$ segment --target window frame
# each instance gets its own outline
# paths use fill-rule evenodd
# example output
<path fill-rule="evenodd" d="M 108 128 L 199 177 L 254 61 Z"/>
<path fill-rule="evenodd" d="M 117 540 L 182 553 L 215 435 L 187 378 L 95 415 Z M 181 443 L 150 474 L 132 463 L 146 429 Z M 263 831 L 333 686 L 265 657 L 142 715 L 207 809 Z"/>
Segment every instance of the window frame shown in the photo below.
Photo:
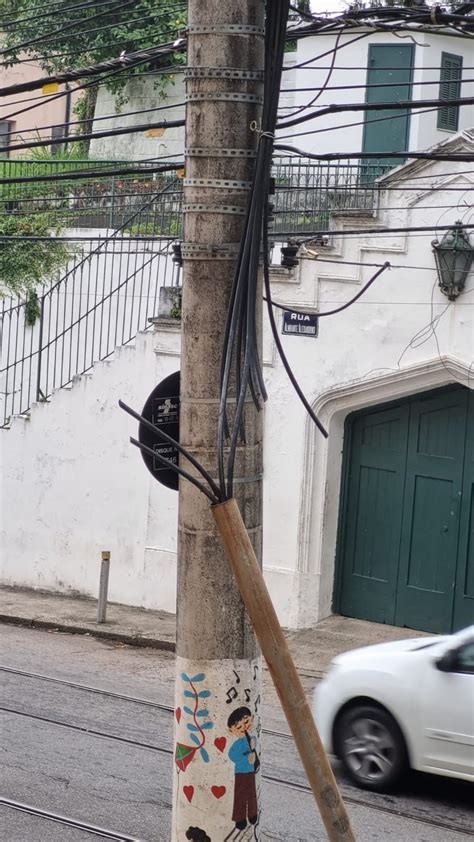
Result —
<path fill-rule="evenodd" d="M 14 133 L 14 129 L 15 123 L 9 120 L 0 120 L 0 132 L 6 132 L 0 135 L 0 146 L 3 147 L 4 146 L 9 147 L 11 143 L 12 134 Z M 0 158 L 10 158 L 10 152 L 8 148 L 7 150 L 0 154 Z M 6 127 L 6 131 L 2 127 Z"/>
<path fill-rule="evenodd" d="M 442 51 L 441 55 L 439 89 L 439 100 L 459 98 L 462 84 L 463 60 L 463 56 Z M 460 107 L 459 105 L 446 105 L 438 107 L 437 116 L 437 129 L 441 131 L 458 132 Z M 459 78 L 449 79 L 443 78 L 443 74 L 447 71 L 451 74 L 453 61 L 457 66 L 459 74 Z"/>

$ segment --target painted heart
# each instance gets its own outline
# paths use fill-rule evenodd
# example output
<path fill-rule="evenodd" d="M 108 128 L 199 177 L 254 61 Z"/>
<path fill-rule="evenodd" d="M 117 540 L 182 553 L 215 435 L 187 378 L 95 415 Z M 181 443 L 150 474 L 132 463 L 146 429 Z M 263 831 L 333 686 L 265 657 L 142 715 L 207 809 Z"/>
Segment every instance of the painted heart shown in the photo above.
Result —
<path fill-rule="evenodd" d="M 227 740 L 225 737 L 219 737 L 214 740 L 214 744 L 218 750 L 222 753 L 224 750 L 226 746 Z"/>
<path fill-rule="evenodd" d="M 194 792 L 194 787 L 192 786 L 184 786 L 183 789 L 184 794 L 187 799 L 189 803 L 191 803 L 193 798 Z"/>
<path fill-rule="evenodd" d="M 211 786 L 211 791 L 215 798 L 218 799 L 222 798 L 225 795 L 226 791 L 226 787 L 224 786 Z"/>
<path fill-rule="evenodd" d="M 175 711 L 175 712 L 176 719 L 179 725 L 182 713 L 182 712 L 180 707 L 177 707 Z"/>

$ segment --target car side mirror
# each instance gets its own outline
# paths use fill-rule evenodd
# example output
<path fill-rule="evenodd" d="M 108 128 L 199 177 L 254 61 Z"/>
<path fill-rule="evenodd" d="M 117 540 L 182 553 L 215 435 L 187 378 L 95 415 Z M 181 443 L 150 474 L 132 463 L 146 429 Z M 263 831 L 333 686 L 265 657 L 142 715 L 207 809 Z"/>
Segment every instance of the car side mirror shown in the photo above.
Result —
<path fill-rule="evenodd" d="M 452 650 L 448 651 L 442 656 L 435 661 L 435 665 L 438 670 L 445 672 L 450 672 L 454 669 L 456 662 L 456 652 Z"/>

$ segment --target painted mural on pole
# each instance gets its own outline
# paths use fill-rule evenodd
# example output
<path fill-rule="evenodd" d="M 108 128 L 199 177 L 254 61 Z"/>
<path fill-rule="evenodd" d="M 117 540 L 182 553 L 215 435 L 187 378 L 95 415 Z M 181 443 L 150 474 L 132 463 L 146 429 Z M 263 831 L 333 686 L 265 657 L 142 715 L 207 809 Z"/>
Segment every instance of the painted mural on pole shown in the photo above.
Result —
<path fill-rule="evenodd" d="M 260 830 L 261 660 L 191 661 L 178 657 L 178 677 L 176 691 L 175 718 L 174 767 L 175 808 L 172 836 L 173 842 L 248 842 L 261 840 Z"/>

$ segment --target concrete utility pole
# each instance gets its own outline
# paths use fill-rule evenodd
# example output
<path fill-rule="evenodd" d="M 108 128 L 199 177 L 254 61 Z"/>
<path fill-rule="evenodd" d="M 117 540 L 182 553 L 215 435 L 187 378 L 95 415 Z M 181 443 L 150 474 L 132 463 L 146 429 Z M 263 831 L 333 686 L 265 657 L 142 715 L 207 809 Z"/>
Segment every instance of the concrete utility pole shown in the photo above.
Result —
<path fill-rule="evenodd" d="M 180 440 L 215 477 L 217 470 L 217 438 L 221 355 L 229 301 L 253 169 L 257 133 L 249 128 L 252 122 L 259 124 L 263 91 L 264 23 L 264 0 L 189 0 L 186 139 L 184 193 L 185 236 L 182 247 L 183 263 L 182 346 Z M 177 663 L 172 840 L 195 840 L 260 839 L 260 689 L 261 663 L 256 643 L 206 497 L 188 483 L 181 481 L 179 504 L 178 597 L 177 618 Z M 246 443 L 239 446 L 235 474 L 235 494 L 257 555 L 261 559 L 262 420 L 249 397 L 245 415 Z"/>

